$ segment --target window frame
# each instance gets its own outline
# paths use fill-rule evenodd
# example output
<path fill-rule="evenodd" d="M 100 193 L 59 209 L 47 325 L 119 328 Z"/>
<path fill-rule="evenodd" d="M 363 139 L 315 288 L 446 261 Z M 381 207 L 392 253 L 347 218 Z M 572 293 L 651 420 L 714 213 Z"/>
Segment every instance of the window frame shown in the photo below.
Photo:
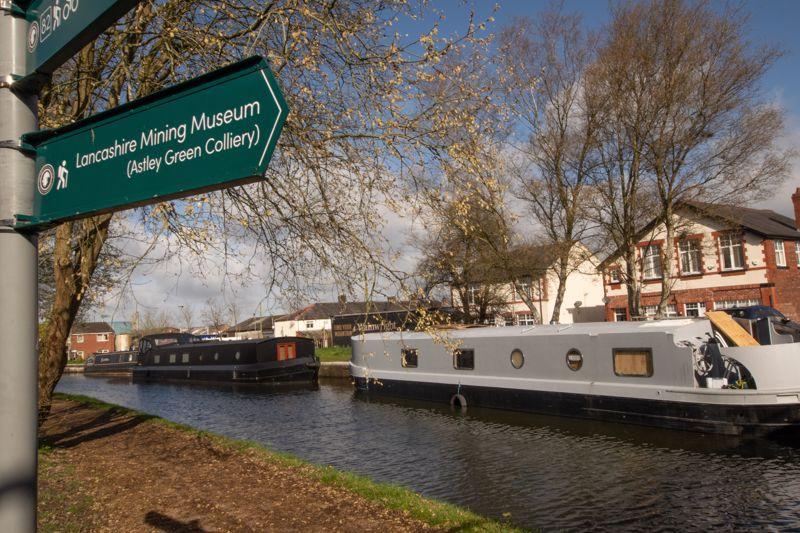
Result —
<path fill-rule="evenodd" d="M 695 238 L 687 238 L 679 241 L 678 245 L 679 265 L 680 271 L 682 275 L 698 275 L 703 273 L 703 255 L 700 240 Z M 689 266 L 691 266 L 692 260 L 690 259 L 694 258 L 696 265 L 694 270 L 687 270 L 684 268 L 686 264 L 684 260 L 685 256 L 689 261 Z M 684 249 L 684 246 L 688 246 L 690 249 Z"/>
<path fill-rule="evenodd" d="M 621 308 L 613 308 L 614 316 L 614 322 L 626 322 L 628 321 L 627 314 L 627 308 L 623 307 L 619 307 Z M 619 318 L 620 314 L 623 315 L 621 319 Z"/>
<path fill-rule="evenodd" d="M 622 280 L 620 267 L 614 267 L 609 269 L 608 278 L 610 284 L 620 284 Z"/>
<path fill-rule="evenodd" d="M 612 365 L 615 376 L 621 377 L 642 378 L 650 378 L 654 375 L 653 354 L 652 348 L 640 347 L 642 348 L 612 348 Z M 618 372 L 617 367 L 617 355 L 623 352 L 646 352 L 646 363 L 648 374 L 626 374 Z"/>
<path fill-rule="evenodd" d="M 720 254 L 720 270 L 725 272 L 745 270 L 744 248 L 744 244 L 740 236 L 737 241 L 735 234 L 729 233 L 718 235 L 718 243 Z M 730 260 L 731 267 L 725 267 L 726 251 L 730 252 L 726 255 Z M 739 259 L 739 266 L 736 266 L 734 259 Z M 723 243 L 723 238 L 729 241 L 727 244 Z M 738 255 L 733 253 L 738 248 Z"/>
<path fill-rule="evenodd" d="M 107 333 L 98 333 L 97 332 L 96 337 L 97 342 L 107 342 L 109 339 L 109 334 Z"/>
<path fill-rule="evenodd" d="M 418 368 L 418 349 L 410 347 L 405 347 L 401 349 L 401 368 Z M 413 364 L 411 364 L 407 358 L 407 355 L 410 355 L 413 354 Z"/>
<path fill-rule="evenodd" d="M 76 344 L 81 344 L 85 342 L 85 338 L 83 334 L 76 334 L 76 341 L 75 339 Z"/>
<path fill-rule="evenodd" d="M 644 280 L 657 280 L 661 278 L 663 274 L 663 267 L 661 249 L 661 245 L 657 244 L 649 244 L 642 247 L 642 275 Z M 648 271 L 653 271 L 653 273 L 648 274 Z M 653 249 L 656 253 L 650 253 Z M 648 265 L 649 261 L 653 264 Z"/>
<path fill-rule="evenodd" d="M 775 262 L 777 267 L 782 268 L 787 268 L 787 261 L 784 240 L 780 239 L 774 239 L 773 242 L 773 247 L 775 258 Z"/>
<path fill-rule="evenodd" d="M 472 348 L 459 348 L 454 350 L 453 351 L 453 365 L 454 369 L 459 370 L 475 370 L 475 350 Z M 467 353 L 471 353 L 472 359 L 472 366 L 459 366 L 460 358 L 466 355 Z"/>
<path fill-rule="evenodd" d="M 699 318 L 704 317 L 708 309 L 705 302 L 684 302 L 684 316 L 688 317 Z M 689 313 L 689 305 L 696 305 L 698 314 L 694 315 Z M 702 305 L 702 315 L 700 313 Z"/>
<path fill-rule="evenodd" d="M 521 369 L 525 363 L 525 358 L 524 354 L 520 348 L 514 348 L 511 352 L 509 357 L 509 361 L 512 367 L 517 370 Z M 521 358 L 521 362 L 518 367 L 514 362 L 514 355 L 518 352 Z"/>

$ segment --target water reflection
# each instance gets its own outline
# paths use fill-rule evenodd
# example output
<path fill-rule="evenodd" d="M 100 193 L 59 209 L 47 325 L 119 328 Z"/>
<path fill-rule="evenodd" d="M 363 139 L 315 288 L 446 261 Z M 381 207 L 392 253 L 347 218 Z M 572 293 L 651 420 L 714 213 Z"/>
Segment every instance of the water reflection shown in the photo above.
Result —
<path fill-rule="evenodd" d="M 258 441 L 272 448 L 293 453 L 311 461 L 365 474 L 377 480 L 403 484 L 430 496 L 465 505 L 481 513 L 499 517 L 508 512 L 514 522 L 534 528 L 615 530 L 626 529 L 791 528 L 800 528 L 800 462 L 797 455 L 797 441 L 750 440 L 474 408 L 463 413 L 428 403 L 369 398 L 354 394 L 349 384 L 324 382 L 318 387 L 257 387 L 236 385 L 134 384 L 126 380 L 65 376 L 57 390 L 85 394 L 217 433 Z"/>

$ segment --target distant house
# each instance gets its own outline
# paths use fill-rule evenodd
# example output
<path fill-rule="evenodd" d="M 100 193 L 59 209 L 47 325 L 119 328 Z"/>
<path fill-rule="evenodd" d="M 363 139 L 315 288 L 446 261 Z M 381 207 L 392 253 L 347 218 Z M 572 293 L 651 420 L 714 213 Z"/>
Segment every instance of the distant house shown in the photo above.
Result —
<path fill-rule="evenodd" d="M 800 187 L 792 196 L 795 220 L 772 211 L 726 205 L 695 202 L 685 202 L 677 210 L 680 232 L 671 243 L 666 243 L 663 225 L 653 220 L 642 232 L 636 253 L 642 286 L 642 317 L 655 315 L 660 296 L 664 246 L 672 246 L 674 260 L 667 316 L 703 316 L 707 310 L 756 305 L 771 305 L 796 320 L 800 315 Z M 601 265 L 604 275 L 607 320 L 629 320 L 626 287 L 621 275 L 625 266 L 618 250 L 609 256 Z"/>
<path fill-rule="evenodd" d="M 467 288 L 467 303 L 471 310 L 476 308 L 486 286 L 491 287 L 497 301 L 493 305 L 491 322 L 497 325 L 532 325 L 536 323 L 535 314 L 541 315 L 541 322 L 548 323 L 552 317 L 558 284 L 558 280 L 554 270 L 555 256 L 548 245 L 534 247 L 535 251 L 531 256 L 536 257 L 536 264 L 530 264 L 531 272 L 542 272 L 540 277 L 532 276 L 529 280 L 515 283 L 510 282 L 485 284 L 476 283 Z M 602 321 L 604 316 L 603 291 L 603 279 L 596 269 L 597 262 L 593 255 L 581 244 L 573 248 L 573 270 L 567 278 L 565 291 L 559 314 L 559 323 L 564 324 L 582 322 Z M 451 288 L 451 297 L 455 310 L 464 308 L 459 292 Z M 519 285 L 525 292 L 525 296 L 534 304 L 535 315 L 531 310 L 518 290 Z"/>
<path fill-rule="evenodd" d="M 260 316 L 249 318 L 235 325 L 228 328 L 221 332 L 222 338 L 235 340 L 270 338 L 274 336 L 273 328 L 273 322 L 276 317 L 270 316 Z"/>
<path fill-rule="evenodd" d="M 74 325 L 70 333 L 67 345 L 70 359 L 83 359 L 95 353 L 108 353 L 115 350 L 115 334 L 114 330 L 108 322 L 84 322 Z"/>
<path fill-rule="evenodd" d="M 390 324 L 402 325 L 408 317 L 409 306 L 407 302 L 384 301 L 364 302 L 351 302 L 342 301 L 315 303 L 282 317 L 275 318 L 275 336 L 301 336 L 314 339 L 319 348 L 335 345 L 346 346 L 350 344 L 350 337 L 362 331 L 378 331 Z"/>

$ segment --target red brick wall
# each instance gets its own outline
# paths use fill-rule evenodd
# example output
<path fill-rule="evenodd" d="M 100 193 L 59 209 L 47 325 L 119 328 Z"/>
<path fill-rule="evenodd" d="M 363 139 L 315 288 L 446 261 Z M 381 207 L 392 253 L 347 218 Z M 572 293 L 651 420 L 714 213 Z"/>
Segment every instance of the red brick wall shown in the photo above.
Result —
<path fill-rule="evenodd" d="M 79 334 L 71 334 L 71 343 L 69 348 L 70 349 L 70 358 L 75 351 L 84 351 L 84 358 L 88 357 L 94 353 L 104 349 L 108 350 L 109 352 L 114 351 L 114 333 L 108 333 L 108 341 L 98 341 L 96 333 L 87 333 L 83 335 L 83 342 L 78 342 Z"/>
<path fill-rule="evenodd" d="M 773 240 L 765 240 L 764 253 L 767 266 L 767 278 L 770 284 L 774 285 L 773 298 L 773 306 L 786 315 L 797 320 L 800 316 L 800 271 L 794 241 L 784 240 L 784 247 L 787 267 L 777 267 L 775 260 L 774 245 Z"/>

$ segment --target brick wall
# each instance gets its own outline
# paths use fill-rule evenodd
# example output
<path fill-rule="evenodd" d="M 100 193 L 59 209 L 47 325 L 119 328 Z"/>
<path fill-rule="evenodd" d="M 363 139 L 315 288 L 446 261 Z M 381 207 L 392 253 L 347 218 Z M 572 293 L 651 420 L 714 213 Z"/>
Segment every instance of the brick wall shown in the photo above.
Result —
<path fill-rule="evenodd" d="M 772 294 L 773 306 L 786 315 L 796 320 L 800 317 L 800 270 L 794 241 L 784 241 L 784 247 L 787 267 L 780 267 L 776 265 L 773 240 L 767 240 L 764 249 L 767 266 L 767 275 L 769 282 L 775 287 Z"/>
<path fill-rule="evenodd" d="M 70 341 L 70 359 L 75 352 L 82 351 L 84 359 L 96 352 L 103 350 L 114 351 L 114 333 L 108 333 L 108 341 L 103 341 L 97 340 L 98 334 L 94 333 L 82 334 L 83 342 L 77 342 L 81 334 L 72 334 Z"/>

